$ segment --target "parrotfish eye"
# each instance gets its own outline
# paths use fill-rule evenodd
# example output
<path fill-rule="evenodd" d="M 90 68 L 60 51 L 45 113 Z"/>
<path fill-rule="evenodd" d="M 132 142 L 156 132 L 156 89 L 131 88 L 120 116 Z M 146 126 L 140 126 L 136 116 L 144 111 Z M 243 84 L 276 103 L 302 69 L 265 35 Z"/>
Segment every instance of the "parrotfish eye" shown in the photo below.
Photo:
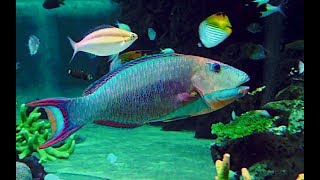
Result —
<path fill-rule="evenodd" d="M 136 36 L 133 34 L 131 34 L 131 38 L 134 38 Z"/>
<path fill-rule="evenodd" d="M 221 68 L 219 64 L 215 63 L 211 64 L 210 65 L 210 70 L 214 72 L 218 72 L 217 73 L 221 71 Z"/>

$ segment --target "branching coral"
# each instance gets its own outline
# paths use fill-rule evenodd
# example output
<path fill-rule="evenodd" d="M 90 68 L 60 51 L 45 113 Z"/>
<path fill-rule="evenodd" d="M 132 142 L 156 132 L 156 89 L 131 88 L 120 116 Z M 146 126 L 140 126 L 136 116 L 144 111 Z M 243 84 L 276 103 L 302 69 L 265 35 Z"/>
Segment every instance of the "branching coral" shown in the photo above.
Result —
<path fill-rule="evenodd" d="M 228 180 L 230 179 L 229 175 L 230 167 L 230 154 L 227 154 L 227 153 L 223 155 L 223 158 L 221 162 L 221 160 L 217 160 L 215 163 L 216 168 L 217 176 L 215 176 L 215 180 Z M 242 178 L 245 180 L 251 180 L 251 177 L 249 172 L 246 167 L 241 169 Z"/>
<path fill-rule="evenodd" d="M 16 127 L 16 149 L 19 153 L 19 158 L 21 159 L 33 153 L 33 152 L 37 152 L 39 159 L 39 163 L 45 162 L 49 160 L 54 160 L 58 158 L 67 158 L 74 152 L 75 144 L 74 135 L 69 137 L 64 143 L 64 144 L 59 147 L 50 147 L 43 149 L 39 149 L 39 146 L 45 142 L 49 138 L 51 134 L 50 129 L 50 123 L 48 120 L 40 119 L 39 118 L 42 113 L 38 112 L 39 108 L 35 108 L 28 116 L 26 112 L 27 108 L 23 103 L 20 108 L 20 121 L 17 122 Z"/>
<path fill-rule="evenodd" d="M 218 136 L 218 140 L 231 139 L 235 139 L 244 137 L 250 135 L 254 133 L 260 133 L 264 132 L 270 127 L 271 127 L 275 118 L 271 118 L 263 116 L 260 114 L 253 111 L 252 112 L 248 112 L 244 113 L 240 116 L 233 120 L 232 120 L 227 124 L 219 123 L 213 124 L 211 128 L 212 130 L 212 134 L 216 134 Z"/>
<path fill-rule="evenodd" d="M 298 173 L 298 176 L 296 180 L 304 180 L 304 173 L 300 173 L 299 175 Z"/>
<path fill-rule="evenodd" d="M 217 160 L 215 163 L 217 173 L 217 177 L 216 175 L 215 180 L 228 180 L 229 178 L 230 162 L 230 155 L 228 154 L 224 154 L 222 161 L 221 160 Z"/>

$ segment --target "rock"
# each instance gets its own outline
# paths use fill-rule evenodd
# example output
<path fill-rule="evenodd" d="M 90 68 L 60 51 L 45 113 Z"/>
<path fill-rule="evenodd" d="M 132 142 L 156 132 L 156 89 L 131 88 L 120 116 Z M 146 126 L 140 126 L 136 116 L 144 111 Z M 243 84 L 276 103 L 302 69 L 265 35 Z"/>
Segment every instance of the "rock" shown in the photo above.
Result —
<path fill-rule="evenodd" d="M 279 136 L 284 135 L 286 132 L 287 134 L 288 129 L 287 126 L 281 125 L 283 126 L 273 127 L 268 129 L 268 132 L 272 133 Z"/>
<path fill-rule="evenodd" d="M 32 180 L 32 176 L 30 168 L 24 163 L 16 161 L 16 180 Z"/>
<path fill-rule="evenodd" d="M 302 100 L 280 100 L 282 101 L 278 101 L 270 102 L 264 105 L 263 108 L 268 110 L 269 112 L 273 112 L 273 115 L 279 115 L 281 120 L 280 119 L 280 124 L 282 125 L 286 125 L 288 128 L 288 132 L 291 134 L 301 133 L 304 129 L 304 101 Z"/>
<path fill-rule="evenodd" d="M 253 134 L 240 139 L 229 140 L 223 144 L 215 144 L 211 146 L 211 153 L 214 163 L 217 159 L 221 158 L 224 153 L 228 153 L 232 154 L 230 170 L 239 171 L 243 167 L 249 167 L 258 162 L 266 160 L 276 160 L 284 158 L 294 157 L 296 154 L 304 151 L 304 136 L 292 135 L 284 134 L 286 135 L 279 136 L 272 133 L 267 132 L 262 134 Z"/>
<path fill-rule="evenodd" d="M 260 162 L 258 163 L 257 163 L 250 167 L 249 170 L 251 177 L 253 177 L 255 179 L 264 179 L 271 178 L 273 176 L 275 172 L 273 170 L 269 169 L 268 170 L 267 164 Z"/>
<path fill-rule="evenodd" d="M 297 104 L 295 108 L 293 108 L 291 113 L 288 119 L 289 121 L 288 127 L 288 131 L 290 134 L 294 134 L 301 133 L 304 129 L 304 104 L 300 103 L 298 104 Z"/>
<path fill-rule="evenodd" d="M 28 165 L 28 167 L 30 167 L 32 175 L 34 179 L 43 179 L 46 174 L 47 174 L 44 169 L 44 168 L 38 161 L 40 160 L 33 156 L 29 156 L 27 157 L 26 157 L 21 160 L 18 160 Z"/>
<path fill-rule="evenodd" d="M 303 84 L 292 84 L 278 92 L 275 98 L 275 100 L 279 101 L 280 100 L 292 100 L 296 99 L 300 100 L 304 100 L 304 88 Z"/>

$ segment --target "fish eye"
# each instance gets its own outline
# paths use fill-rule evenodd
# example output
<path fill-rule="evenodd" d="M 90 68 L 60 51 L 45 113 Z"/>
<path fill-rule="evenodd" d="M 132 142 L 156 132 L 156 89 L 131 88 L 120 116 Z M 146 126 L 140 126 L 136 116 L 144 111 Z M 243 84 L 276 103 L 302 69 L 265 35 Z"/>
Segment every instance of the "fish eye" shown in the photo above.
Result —
<path fill-rule="evenodd" d="M 221 71 L 221 68 L 219 64 L 215 63 L 211 64 L 210 65 L 210 70 L 214 72 L 218 72 L 217 73 Z"/>
<path fill-rule="evenodd" d="M 133 34 L 131 34 L 131 38 L 134 38 L 136 36 Z"/>

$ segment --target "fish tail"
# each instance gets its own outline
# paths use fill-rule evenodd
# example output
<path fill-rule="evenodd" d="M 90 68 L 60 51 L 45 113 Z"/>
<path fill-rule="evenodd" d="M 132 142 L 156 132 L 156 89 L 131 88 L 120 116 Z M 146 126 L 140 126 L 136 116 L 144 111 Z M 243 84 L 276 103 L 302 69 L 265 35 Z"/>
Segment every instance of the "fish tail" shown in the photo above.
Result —
<path fill-rule="evenodd" d="M 279 14 L 280 12 L 285 18 L 286 16 L 286 15 L 283 10 L 283 9 L 287 2 L 287 0 L 282 0 L 280 4 L 278 5 L 279 9 L 278 7 Z"/>
<path fill-rule="evenodd" d="M 78 51 L 77 47 L 76 46 L 76 42 L 74 42 L 69 36 L 67 37 L 71 45 L 74 50 L 72 57 L 69 63 L 69 65 L 72 61 L 75 55 Z"/>
<path fill-rule="evenodd" d="M 278 6 L 276 6 L 278 12 L 281 14 L 285 17 L 286 17 L 286 16 L 283 10 L 285 6 L 286 5 L 288 0 L 282 0 Z"/>
<path fill-rule="evenodd" d="M 49 120 L 51 124 L 52 137 L 49 139 L 43 144 L 39 146 L 39 149 L 45 148 L 55 144 L 62 141 L 68 137 L 73 133 L 79 129 L 83 125 L 75 125 L 74 123 L 70 123 L 70 119 L 69 116 L 70 108 L 66 105 L 73 99 L 71 98 L 48 98 L 44 99 L 28 103 L 26 106 L 33 107 L 39 107 L 37 106 L 44 108 L 47 114 Z"/>

